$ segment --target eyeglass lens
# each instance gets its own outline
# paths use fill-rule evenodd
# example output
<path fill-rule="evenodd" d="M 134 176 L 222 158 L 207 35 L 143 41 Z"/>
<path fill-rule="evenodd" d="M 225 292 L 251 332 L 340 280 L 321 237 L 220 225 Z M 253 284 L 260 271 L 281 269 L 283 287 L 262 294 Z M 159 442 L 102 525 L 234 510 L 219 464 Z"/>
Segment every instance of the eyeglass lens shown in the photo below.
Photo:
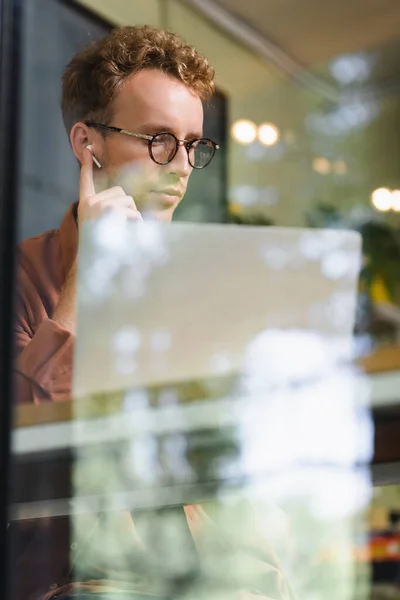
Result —
<path fill-rule="evenodd" d="M 171 134 L 165 133 L 155 136 L 151 144 L 151 153 L 154 161 L 160 164 L 167 164 L 173 159 L 177 151 L 177 139 Z M 214 154 L 214 148 L 212 143 L 207 140 L 198 140 L 190 146 L 189 153 L 189 163 L 195 168 L 203 168 L 209 164 Z"/>

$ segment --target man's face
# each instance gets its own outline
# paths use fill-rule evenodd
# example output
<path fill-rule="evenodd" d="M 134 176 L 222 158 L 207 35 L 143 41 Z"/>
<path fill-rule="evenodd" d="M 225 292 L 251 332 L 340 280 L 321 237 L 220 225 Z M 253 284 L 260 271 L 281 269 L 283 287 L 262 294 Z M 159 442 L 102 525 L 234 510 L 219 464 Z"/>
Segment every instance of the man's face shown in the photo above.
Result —
<path fill-rule="evenodd" d="M 104 137 L 92 129 L 94 154 L 102 164 L 102 169 L 97 175 L 103 174 L 103 187 L 107 179 L 107 187 L 120 184 L 128 195 L 132 195 L 139 211 L 143 213 L 150 213 L 160 220 L 171 220 L 172 215 L 184 196 L 192 169 L 189 163 L 186 148 L 181 145 L 175 157 L 168 165 L 159 165 L 153 162 L 149 154 L 148 141 L 117 133 L 111 133 Z M 110 125 L 137 133 L 152 135 L 162 132 L 171 132 L 180 140 L 191 140 L 202 137 L 203 123 L 203 107 L 199 97 L 178 80 L 159 71 L 146 69 L 136 74 L 126 81 L 114 100 L 113 107 L 113 117 Z"/>

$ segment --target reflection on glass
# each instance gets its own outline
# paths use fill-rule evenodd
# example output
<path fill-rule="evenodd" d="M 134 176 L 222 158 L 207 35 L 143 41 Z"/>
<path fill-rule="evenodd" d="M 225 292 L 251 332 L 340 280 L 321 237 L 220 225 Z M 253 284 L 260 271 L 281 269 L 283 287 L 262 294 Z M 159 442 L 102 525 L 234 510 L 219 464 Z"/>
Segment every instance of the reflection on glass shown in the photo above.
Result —
<path fill-rule="evenodd" d="M 222 145 L 206 173 L 192 173 L 188 193 L 175 214 L 175 220 L 230 222 L 257 227 L 162 226 L 154 220 L 154 194 L 164 192 L 169 180 L 152 176 L 134 160 L 110 173 L 104 155 L 95 182 L 97 192 L 117 184 L 138 203 L 144 222 L 130 226 L 109 214 L 87 227 L 80 223 L 80 318 L 75 349 L 74 402 L 70 398 L 71 369 L 62 370 L 63 390 L 55 376 L 35 383 L 33 404 L 18 411 L 14 447 L 17 476 L 10 529 L 15 548 L 12 600 L 63 597 L 137 598 L 145 596 L 198 598 L 387 600 L 399 596 L 399 495 L 397 458 L 400 355 L 398 98 L 399 5 L 389 2 L 380 12 L 378 28 L 374 10 L 357 2 L 343 10 L 333 3 L 305 8 L 293 1 L 272 11 L 251 2 L 193 0 L 158 3 L 148 0 L 119 3 L 79 1 L 80 8 L 53 0 L 33 0 L 22 10 L 22 197 L 21 239 L 58 226 L 66 207 L 78 199 L 78 175 L 59 112 L 60 76 L 71 55 L 90 39 L 109 31 L 114 24 L 145 22 L 176 31 L 202 52 L 216 69 L 218 92 L 205 105 L 204 135 Z M 54 305 L 45 302 L 43 310 L 22 328 L 30 340 L 45 318 L 45 327 L 52 327 Z M 135 132 L 143 123 L 127 123 L 139 113 L 129 106 L 124 119 L 114 122 Z M 44 244 L 43 261 L 59 269 L 59 255 Z M 159 88 L 147 96 L 164 108 L 167 99 Z M 110 133 L 109 144 L 132 143 L 131 138 Z M 69 213 L 77 248 L 76 208 Z M 31 350 L 30 356 L 48 368 L 40 352 Z M 40 405 L 47 396 L 64 402 Z M 343 231 L 356 230 L 362 237 L 362 258 L 358 236 Z M 145 140 L 142 153 L 152 166 Z M 97 137 L 91 151 L 98 156 Z"/>
<path fill-rule="evenodd" d="M 74 493 L 78 514 L 97 505 L 100 515 L 73 517 L 74 542 L 82 554 L 75 576 L 77 582 L 87 580 L 98 564 L 109 587 L 164 596 L 183 595 L 190 598 L 256 593 L 268 598 L 287 599 L 306 596 L 318 598 L 355 598 L 362 588 L 367 594 L 370 579 L 367 565 L 354 562 L 355 548 L 366 546 L 365 515 L 372 494 L 368 466 L 372 452 L 372 429 L 368 411 L 370 392 L 368 383 L 349 365 L 352 358 L 351 334 L 355 311 L 355 287 L 359 266 L 359 240 L 355 235 L 341 232 L 231 229 L 189 225 L 131 224 L 112 218 L 120 244 L 113 249 L 100 237 L 106 221 L 85 229 L 81 246 L 80 319 L 75 378 L 75 439 L 78 446 L 74 471 Z M 114 417 L 98 417 L 98 393 L 109 390 L 109 407 L 129 389 L 142 389 L 135 407 L 135 393 L 117 405 Z M 101 260 L 108 275 L 107 285 L 93 290 L 89 273 Z M 246 275 L 234 281 L 239 263 L 247 265 Z M 121 368 L 121 355 L 136 365 L 132 370 Z M 200 387 L 190 393 L 181 386 L 198 380 Z M 88 517 L 97 533 L 88 541 Z M 212 283 L 212 298 L 199 293 Z M 131 291 L 125 287 L 126 273 L 134 284 Z M 198 264 L 199 270 L 191 276 L 190 264 Z M 120 531 L 131 531 L 123 544 Z M 107 443 L 100 433 L 107 423 Z M 317 322 L 314 314 L 317 307 L 323 312 Z M 236 315 L 234 329 L 229 315 Z M 153 400 L 142 401 L 147 392 Z M 159 297 L 166 308 L 160 311 Z"/>

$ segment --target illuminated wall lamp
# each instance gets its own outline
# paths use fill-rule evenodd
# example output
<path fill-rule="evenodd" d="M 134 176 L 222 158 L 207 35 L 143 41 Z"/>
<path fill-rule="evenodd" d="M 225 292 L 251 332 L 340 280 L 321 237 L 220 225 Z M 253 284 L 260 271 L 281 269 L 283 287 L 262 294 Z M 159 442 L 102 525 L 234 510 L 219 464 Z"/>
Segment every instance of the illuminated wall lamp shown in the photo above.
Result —
<path fill-rule="evenodd" d="M 258 139 L 260 143 L 266 146 L 272 146 L 278 142 L 279 138 L 279 130 L 274 124 L 270 123 L 264 123 L 259 126 L 258 131 Z"/>
<path fill-rule="evenodd" d="M 254 142 L 257 136 L 257 127 L 252 121 L 244 119 L 240 119 L 234 123 L 231 129 L 231 134 L 234 140 L 243 145 L 248 145 Z"/>
<path fill-rule="evenodd" d="M 374 190 L 371 197 L 371 201 L 373 205 L 378 211 L 382 212 L 386 212 L 392 209 L 393 205 L 393 198 L 391 190 L 387 188 L 379 188 Z"/>
<path fill-rule="evenodd" d="M 400 190 L 393 190 L 391 194 L 392 198 L 392 210 L 396 212 L 400 212 Z"/>
<path fill-rule="evenodd" d="M 314 171 L 322 175 L 326 175 L 330 173 L 332 167 L 331 163 L 327 158 L 323 157 L 315 157 L 312 162 L 312 167 Z"/>

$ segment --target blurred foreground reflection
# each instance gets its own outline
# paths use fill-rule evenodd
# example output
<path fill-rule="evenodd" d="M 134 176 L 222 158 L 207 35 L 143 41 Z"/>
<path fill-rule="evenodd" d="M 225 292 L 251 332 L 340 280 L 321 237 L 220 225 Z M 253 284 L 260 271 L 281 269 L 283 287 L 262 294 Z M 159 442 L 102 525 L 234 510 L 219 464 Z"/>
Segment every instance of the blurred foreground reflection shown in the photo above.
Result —
<path fill-rule="evenodd" d="M 14 508 L 17 522 L 70 520 L 69 569 L 63 581 L 47 591 L 45 598 L 94 596 L 129 599 L 151 595 L 161 598 L 250 598 L 256 595 L 274 600 L 310 599 L 370 599 L 373 571 L 369 556 L 382 542 L 370 539 L 371 522 L 377 517 L 370 468 L 374 450 L 372 410 L 376 401 L 374 385 L 354 364 L 357 357 L 353 334 L 360 255 L 359 237 L 354 233 L 197 225 L 164 225 L 156 222 L 128 223 L 112 216 L 86 228 L 80 250 L 79 328 L 75 360 L 74 401 L 59 423 L 19 429 L 15 437 L 15 453 L 22 464 L 33 452 L 44 461 L 50 449 L 53 462 L 65 457 L 71 488 L 30 498 L 26 489 Z M 113 230 L 113 245 L 103 232 Z M 102 280 L 97 264 L 103 264 Z"/>
<path fill-rule="evenodd" d="M 110 218 L 88 231 L 81 250 L 80 333 L 76 352 L 75 395 L 118 392 L 122 411 L 108 427 L 111 437 L 106 445 L 101 433 L 106 425 L 89 419 L 82 403 L 75 403 L 76 415 L 87 420 L 74 428 L 78 439 L 94 439 L 90 447 L 79 447 L 74 472 L 75 496 L 87 512 L 94 500 L 102 514 L 74 518 L 74 538 L 78 556 L 76 580 L 88 581 L 94 565 L 102 565 L 104 577 L 129 583 L 135 593 L 150 593 L 163 597 L 226 598 L 241 594 L 255 594 L 270 598 L 352 598 L 368 590 L 369 574 L 367 564 L 355 560 L 356 551 L 366 546 L 364 517 L 372 495 L 368 466 L 372 453 L 372 429 L 368 412 L 369 386 L 351 365 L 356 283 L 360 264 L 359 238 L 353 234 L 340 232 L 272 230 L 144 223 L 130 226 L 113 217 L 113 248 L 101 231 L 111 231 Z M 188 398 L 182 391 L 180 382 L 197 382 L 198 388 Z M 100 287 L 96 263 L 102 266 L 103 279 Z M 86 532 L 95 531 L 90 541 Z"/>

